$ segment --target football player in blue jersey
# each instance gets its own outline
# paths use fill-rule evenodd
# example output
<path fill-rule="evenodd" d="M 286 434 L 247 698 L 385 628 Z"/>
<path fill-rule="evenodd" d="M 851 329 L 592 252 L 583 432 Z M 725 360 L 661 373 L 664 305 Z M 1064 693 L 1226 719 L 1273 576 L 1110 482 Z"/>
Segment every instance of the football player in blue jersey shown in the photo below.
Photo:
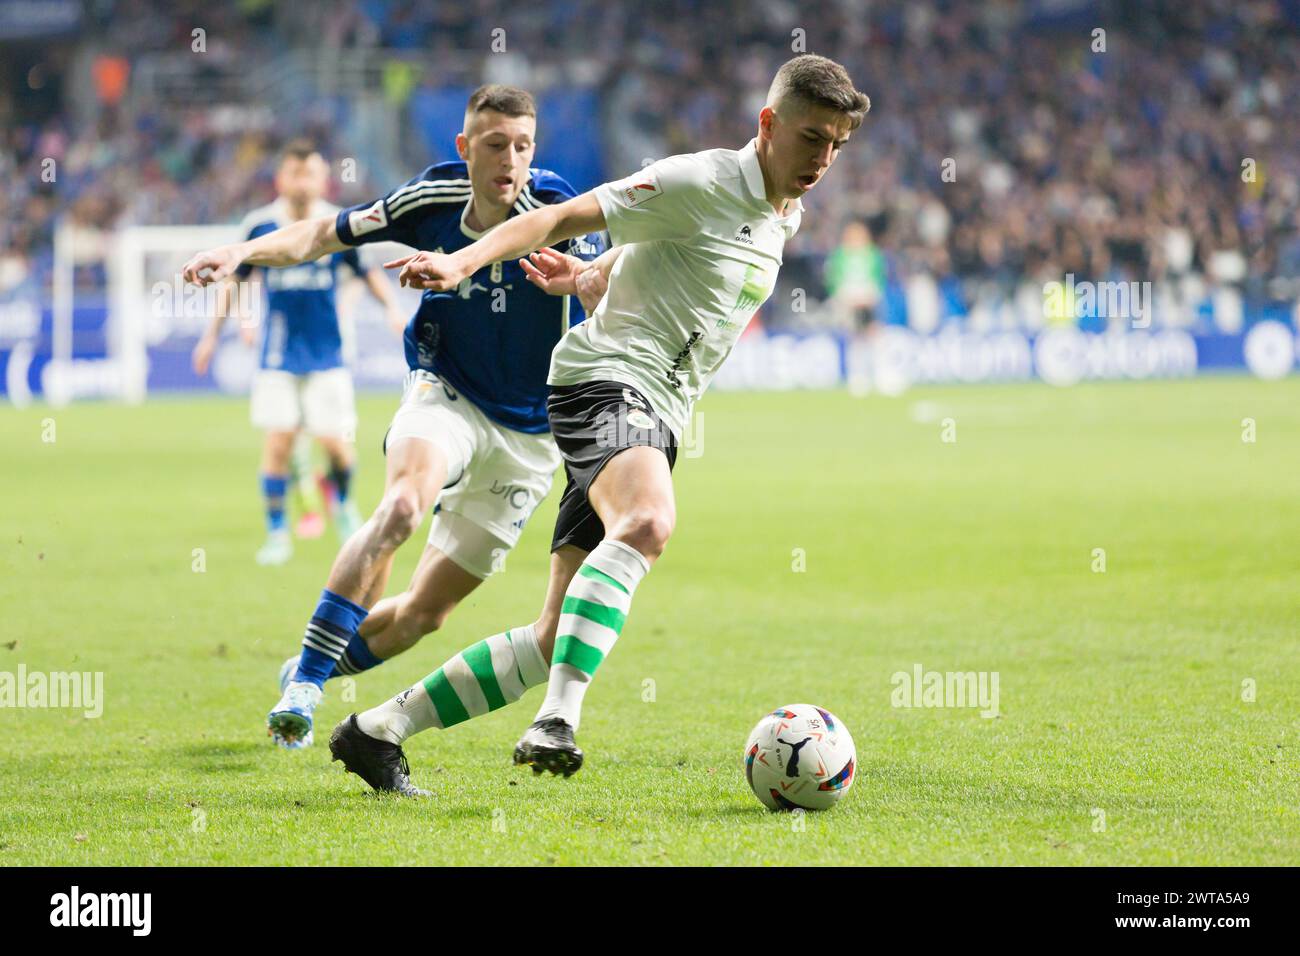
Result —
<path fill-rule="evenodd" d="M 386 493 L 370 518 L 341 549 L 303 637 L 301 652 L 281 667 L 281 698 L 268 715 L 268 730 L 278 744 L 295 749 L 312 742 L 312 716 L 328 677 L 365 670 L 404 650 L 441 625 L 452 609 L 500 566 L 535 508 L 548 492 L 560 458 L 548 429 L 546 380 L 552 347 L 585 316 L 580 302 L 549 295 L 529 281 L 516 259 L 488 264 L 451 291 L 425 294 L 403 337 L 409 370 L 401 402 L 385 439 Z M 472 93 L 455 147 L 461 160 L 436 164 L 379 199 L 195 256 L 184 268 L 185 279 L 202 285 L 221 280 L 244 265 L 286 266 L 373 242 L 399 242 L 418 249 L 453 251 L 467 246 L 512 216 L 572 198 L 575 190 L 556 173 L 530 166 L 536 149 L 536 107 L 531 94 L 516 88 L 490 84 Z M 396 549 L 415 532 L 436 502 L 429 540 L 406 592 L 376 604 L 385 589 Z M 594 235 L 561 242 L 556 250 L 591 263 L 602 253 L 603 238 Z M 513 634 L 514 650 L 531 667 L 546 667 L 534 633 L 521 628 Z M 597 302 L 612 259 L 587 268 L 603 272 L 584 286 Z"/>
<path fill-rule="evenodd" d="M 359 515 L 349 495 L 354 458 L 355 412 L 351 374 L 344 364 L 335 294 L 344 268 L 364 279 L 372 294 L 385 306 L 392 324 L 402 327 L 395 289 L 379 267 L 364 271 L 355 249 L 311 259 L 290 268 L 265 270 L 266 316 L 261 336 L 259 369 L 252 384 L 251 422 L 265 433 L 261 464 L 261 480 L 268 536 L 255 558 L 262 565 L 281 565 L 292 556 L 292 543 L 284 514 L 294 440 L 301 429 L 316 438 L 329 458 L 331 482 L 338 488 L 337 527 L 344 541 L 361 525 Z M 339 210 L 324 200 L 329 168 L 320 153 L 306 140 L 294 140 L 284 148 L 276 174 L 277 200 L 247 215 L 240 230 L 248 241 L 291 224 L 333 214 Z M 229 310 L 229 293 L 235 281 L 248 279 L 255 265 L 246 263 L 237 268 L 219 290 L 215 317 L 193 351 L 195 373 L 206 375 Z M 245 316 L 240 333 L 251 332 Z"/>

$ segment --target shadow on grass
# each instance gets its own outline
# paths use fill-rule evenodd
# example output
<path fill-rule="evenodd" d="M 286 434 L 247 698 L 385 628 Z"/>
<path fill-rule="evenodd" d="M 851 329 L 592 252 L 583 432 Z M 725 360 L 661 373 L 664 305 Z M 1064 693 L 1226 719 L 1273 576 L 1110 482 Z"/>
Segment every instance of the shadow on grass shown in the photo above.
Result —
<path fill-rule="evenodd" d="M 247 773 L 264 769 L 264 755 L 268 749 L 267 743 L 245 740 L 232 740 L 186 744 L 168 749 L 182 767 L 205 773 Z"/>

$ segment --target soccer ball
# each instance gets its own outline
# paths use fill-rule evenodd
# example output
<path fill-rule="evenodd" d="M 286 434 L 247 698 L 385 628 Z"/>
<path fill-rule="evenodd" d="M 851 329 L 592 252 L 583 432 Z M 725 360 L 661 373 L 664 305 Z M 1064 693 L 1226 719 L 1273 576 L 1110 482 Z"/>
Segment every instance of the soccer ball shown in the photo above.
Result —
<path fill-rule="evenodd" d="M 852 786 L 856 768 L 855 746 L 848 730 L 830 711 L 811 705 L 795 704 L 777 709 L 760 720 L 748 737 L 744 754 L 746 779 L 759 801 L 772 810 L 823 810 L 833 807 Z"/>

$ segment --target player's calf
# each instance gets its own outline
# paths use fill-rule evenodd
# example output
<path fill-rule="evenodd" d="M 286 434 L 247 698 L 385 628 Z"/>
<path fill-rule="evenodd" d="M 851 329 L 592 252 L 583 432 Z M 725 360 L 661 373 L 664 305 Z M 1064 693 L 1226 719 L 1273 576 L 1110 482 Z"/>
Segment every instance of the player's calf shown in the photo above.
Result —
<path fill-rule="evenodd" d="M 549 666 L 540 649 L 532 625 L 500 633 L 472 645 L 448 660 L 436 671 L 388 701 L 359 715 L 359 725 L 366 734 L 399 745 L 414 734 L 430 728 L 444 729 L 502 707 L 519 699 L 527 689 L 547 682 Z"/>
<path fill-rule="evenodd" d="M 409 591 L 381 601 L 371 611 L 362 630 L 362 635 L 372 653 L 376 653 L 387 659 L 410 649 L 424 637 L 441 629 L 457 602 L 446 601 L 431 605 L 420 600 L 416 594 Z"/>
<path fill-rule="evenodd" d="M 637 586 L 650 568 L 650 559 L 623 541 L 606 538 L 589 553 L 570 581 L 560 609 L 546 697 L 534 721 L 515 747 L 514 762 L 569 776 L 581 767 L 583 758 L 572 737 L 579 725 L 583 697 L 596 671 L 619 638 Z"/>

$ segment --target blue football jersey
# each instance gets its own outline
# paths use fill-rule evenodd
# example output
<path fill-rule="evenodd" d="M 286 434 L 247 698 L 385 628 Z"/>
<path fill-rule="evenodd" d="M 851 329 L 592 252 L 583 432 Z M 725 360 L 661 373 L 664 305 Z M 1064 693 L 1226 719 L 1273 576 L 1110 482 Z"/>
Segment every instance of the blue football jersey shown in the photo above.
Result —
<path fill-rule="evenodd" d="M 546 413 L 547 379 L 551 352 L 566 330 L 586 318 L 576 296 L 550 296 L 528 281 L 516 259 L 486 265 L 451 292 L 424 291 L 419 308 L 404 332 L 405 350 L 409 368 L 431 371 L 495 422 L 521 432 L 540 433 L 548 430 Z M 472 189 L 464 161 L 439 163 L 382 198 L 340 211 L 335 225 L 339 239 L 349 245 L 393 240 L 418 249 L 451 254 L 482 236 L 465 223 Z M 511 216 L 572 198 L 576 193 L 562 177 L 548 170 L 534 168 L 511 211 Z M 602 235 L 596 234 L 558 243 L 555 249 L 591 261 L 605 249 Z"/>
<path fill-rule="evenodd" d="M 335 296 L 340 269 L 345 266 L 358 275 L 364 274 L 356 249 L 350 249 L 295 266 L 263 269 L 267 292 L 265 316 L 260 346 L 260 366 L 265 369 L 278 369 L 300 375 L 343 365 L 342 346 Z M 245 216 L 241 230 L 247 239 L 252 239 L 291 224 L 285 204 L 278 200 Z M 324 215 L 338 208 L 322 201 L 313 211 L 313 215 Z M 242 265 L 235 271 L 238 278 L 246 278 L 256 266 Z"/>

